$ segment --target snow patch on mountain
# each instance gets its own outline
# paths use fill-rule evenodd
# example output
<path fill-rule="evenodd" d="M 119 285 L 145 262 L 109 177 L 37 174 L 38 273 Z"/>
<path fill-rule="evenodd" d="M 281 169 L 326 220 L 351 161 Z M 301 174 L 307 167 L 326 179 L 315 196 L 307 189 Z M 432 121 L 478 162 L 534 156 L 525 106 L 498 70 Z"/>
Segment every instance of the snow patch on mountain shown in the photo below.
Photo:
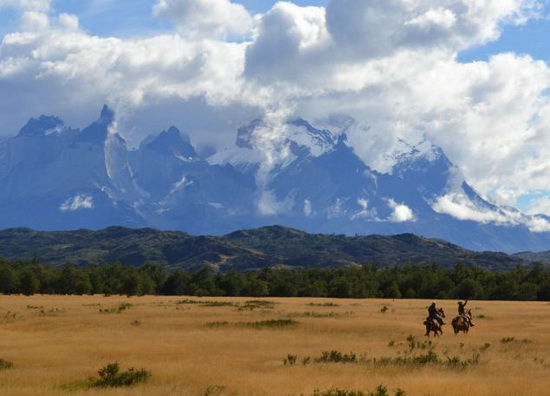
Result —
<path fill-rule="evenodd" d="M 334 146 L 337 142 L 337 136 L 327 129 L 319 129 L 315 128 L 308 122 L 302 119 L 296 119 L 296 120 L 289 122 L 287 126 L 287 134 L 286 138 L 291 142 L 296 143 L 300 147 L 306 148 L 312 156 L 317 157 L 334 148 Z"/>
<path fill-rule="evenodd" d="M 246 126 L 239 128 L 234 146 L 222 150 L 210 156 L 207 160 L 211 165 L 223 165 L 230 164 L 243 171 L 252 172 L 257 171 L 260 165 L 266 165 L 265 176 L 274 168 L 281 169 L 286 167 L 302 156 L 307 155 L 318 157 L 333 149 L 337 141 L 337 136 L 328 130 L 315 128 L 305 120 L 297 119 L 274 127 L 258 119 Z"/>
<path fill-rule="evenodd" d="M 60 205 L 59 209 L 63 212 L 73 212 L 78 210 L 89 209 L 93 209 L 94 207 L 93 197 L 88 194 L 78 194 L 69 198 Z"/>

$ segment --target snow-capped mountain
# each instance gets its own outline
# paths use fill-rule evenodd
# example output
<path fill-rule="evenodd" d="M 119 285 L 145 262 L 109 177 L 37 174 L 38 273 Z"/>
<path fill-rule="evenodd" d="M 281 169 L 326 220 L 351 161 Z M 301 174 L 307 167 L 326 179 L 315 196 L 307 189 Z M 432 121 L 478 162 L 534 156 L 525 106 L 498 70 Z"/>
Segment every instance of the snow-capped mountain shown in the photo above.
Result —
<path fill-rule="evenodd" d="M 403 142 L 398 152 L 391 153 L 391 169 L 385 173 L 375 170 L 349 146 L 344 127 L 337 133 L 327 129 L 318 129 L 302 118 L 274 126 L 264 120 L 256 120 L 238 129 L 235 144 L 206 158 L 201 157 L 194 148 L 189 136 L 172 127 L 143 141 L 137 149 L 129 151 L 123 138 L 111 130 L 115 115 L 106 105 L 102 110 L 99 119 L 83 130 L 69 128 L 57 117 L 41 116 L 28 122 L 16 136 L 0 142 L 0 228 L 23 226 L 47 230 L 55 229 L 98 228 L 112 225 L 143 226 L 182 230 L 195 234 L 223 234 L 234 230 L 272 224 L 281 224 L 313 232 L 353 234 L 389 234 L 412 232 L 423 236 L 441 238 L 474 250 L 499 250 L 508 252 L 548 250 L 550 246 L 549 217 L 525 215 L 512 208 L 500 206 L 484 198 L 471 187 L 441 149 L 426 141 L 414 146 Z"/>

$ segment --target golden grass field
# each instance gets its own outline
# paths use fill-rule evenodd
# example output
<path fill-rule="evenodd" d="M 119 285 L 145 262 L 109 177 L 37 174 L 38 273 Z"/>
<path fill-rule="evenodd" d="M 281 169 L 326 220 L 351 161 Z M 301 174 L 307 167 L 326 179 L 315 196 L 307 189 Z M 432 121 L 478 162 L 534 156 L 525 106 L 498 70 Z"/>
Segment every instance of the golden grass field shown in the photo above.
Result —
<path fill-rule="evenodd" d="M 467 334 L 454 335 L 450 323 L 456 313 L 457 301 L 437 301 L 447 312 L 447 324 L 442 337 L 433 341 L 432 349 L 445 362 L 447 356 L 464 361 L 479 353 L 479 362 L 462 368 L 441 364 L 415 365 L 375 364 L 373 359 L 413 356 L 427 353 L 427 349 L 409 351 L 408 335 L 413 335 L 421 343 L 425 342 L 423 322 L 429 300 L 349 300 L 298 298 L 264 299 L 275 304 L 242 309 L 251 298 L 188 298 L 155 296 L 138 297 L 68 296 L 0 296 L 0 358 L 13 363 L 13 367 L 0 371 L 0 395 L 193 395 L 302 395 L 309 396 L 316 389 L 323 391 L 333 388 L 351 390 L 374 391 L 378 385 L 384 384 L 392 396 L 399 387 L 409 395 L 550 395 L 550 304 L 543 302 L 503 302 L 469 301 L 477 325 Z M 131 367 L 148 369 L 152 375 L 148 382 L 127 388 L 88 389 L 80 384 L 97 375 L 97 370 L 111 362 L 119 362 L 123 370 Z M 315 362 L 322 352 L 333 350 L 357 354 L 357 363 L 327 363 Z M 278 328 L 245 325 L 253 322 L 289 318 L 296 320 L 297 325 Z M 233 305 L 208 306 L 204 301 L 227 301 Z M 295 365 L 283 363 L 289 354 L 297 357 Z M 127 303 L 132 305 L 117 314 L 117 307 Z M 189 300 L 202 301 L 202 304 L 188 304 Z M 380 312 L 385 305 L 389 309 L 384 313 Z M 302 362 L 309 356 L 308 365 Z"/>

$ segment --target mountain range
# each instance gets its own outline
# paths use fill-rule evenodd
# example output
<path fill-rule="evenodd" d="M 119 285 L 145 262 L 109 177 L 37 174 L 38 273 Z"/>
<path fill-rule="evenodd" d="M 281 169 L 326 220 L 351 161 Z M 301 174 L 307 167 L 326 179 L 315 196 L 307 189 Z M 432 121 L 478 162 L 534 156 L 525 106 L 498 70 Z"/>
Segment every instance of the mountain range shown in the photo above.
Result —
<path fill-rule="evenodd" d="M 398 152 L 387 154 L 392 163 L 387 172 L 377 171 L 356 153 L 347 140 L 346 133 L 349 123 L 344 123 L 335 131 L 317 128 L 304 119 L 294 119 L 283 124 L 284 132 L 276 134 L 266 120 L 257 119 L 238 129 L 234 145 L 206 156 L 200 155 L 188 136 L 173 126 L 142 141 L 137 149 L 129 149 L 123 137 L 113 131 L 115 113 L 105 105 L 97 120 L 84 129 L 73 129 L 56 116 L 42 116 L 30 119 L 17 135 L 0 140 L 0 228 L 26 227 L 41 230 L 101 229 L 109 226 L 150 227 L 165 230 L 181 230 L 193 235 L 223 235 L 238 230 L 279 224 L 313 233 L 356 235 L 413 233 L 426 238 L 438 238 L 477 251 L 487 250 L 508 252 L 549 250 L 550 235 L 549 217 L 526 215 L 513 208 L 495 204 L 475 191 L 441 149 L 427 141 L 413 146 L 404 142 Z"/>

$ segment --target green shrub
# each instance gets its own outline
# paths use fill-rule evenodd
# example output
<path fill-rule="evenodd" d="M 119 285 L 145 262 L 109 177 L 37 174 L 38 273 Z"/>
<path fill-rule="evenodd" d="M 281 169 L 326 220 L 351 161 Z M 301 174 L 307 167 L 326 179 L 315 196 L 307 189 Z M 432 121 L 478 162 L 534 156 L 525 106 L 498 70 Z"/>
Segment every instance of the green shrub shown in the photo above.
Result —
<path fill-rule="evenodd" d="M 222 385 L 209 385 L 206 389 L 203 395 L 204 396 L 214 396 L 221 395 L 226 389 L 226 387 Z"/>
<path fill-rule="evenodd" d="M 200 306 L 209 307 L 216 307 L 233 306 L 236 304 L 235 303 L 227 301 L 205 301 L 200 303 L 202 305 Z"/>
<path fill-rule="evenodd" d="M 273 309 L 276 303 L 271 301 L 261 300 L 247 300 L 244 305 L 239 307 L 238 309 L 241 310 L 253 310 L 257 308 L 269 309 Z"/>
<path fill-rule="evenodd" d="M 213 322 L 208 322 L 207 321 L 206 326 L 211 327 L 225 327 L 229 326 L 230 323 L 227 321 L 215 321 Z"/>
<path fill-rule="evenodd" d="M 481 348 L 480 346 L 480 351 L 483 352 L 487 350 L 491 345 L 490 343 L 485 343 Z"/>
<path fill-rule="evenodd" d="M 108 314 L 118 314 L 128 309 L 134 305 L 130 303 L 120 303 L 117 307 L 111 308 L 99 309 L 100 314 L 101 313 Z"/>
<path fill-rule="evenodd" d="M 506 344 L 528 344 L 532 343 L 532 341 L 528 339 L 518 340 L 515 339 L 515 337 L 506 337 L 501 339 L 501 343 Z"/>
<path fill-rule="evenodd" d="M 1 358 L 0 359 L 0 370 L 3 370 L 13 368 L 13 363 Z"/>
<path fill-rule="evenodd" d="M 284 359 L 284 365 L 293 365 L 295 364 L 297 359 L 297 355 L 293 355 L 289 354 L 288 353 L 287 358 Z"/>
<path fill-rule="evenodd" d="M 243 324 L 246 326 L 256 328 L 266 328 L 264 327 L 273 328 L 279 328 L 297 326 L 298 322 L 292 319 L 273 319 L 269 320 L 260 321 L 252 322 L 247 322 Z"/>
<path fill-rule="evenodd" d="M 357 357 L 355 353 L 351 352 L 348 354 L 343 354 L 342 352 L 335 350 L 329 351 L 322 351 L 321 357 L 318 358 L 314 361 L 325 363 L 357 363 Z"/>
<path fill-rule="evenodd" d="M 325 391 L 321 391 L 317 389 L 315 389 L 311 396 L 367 396 L 364 392 L 360 391 L 355 391 L 339 389 L 330 389 Z"/>
<path fill-rule="evenodd" d="M 151 374 L 148 370 L 142 369 L 137 370 L 133 368 L 121 372 L 119 364 L 117 362 L 111 363 L 105 366 L 98 371 L 99 379 L 92 380 L 91 386 L 96 387 L 117 387 L 130 386 L 139 383 L 145 382 L 150 378 Z"/>
<path fill-rule="evenodd" d="M 313 392 L 311 396 L 390 396 L 387 389 L 384 385 L 379 385 L 375 391 L 365 393 L 361 391 L 349 390 L 339 389 L 335 388 L 323 391 L 317 389 Z M 394 394 L 394 396 L 406 396 L 406 393 L 402 389 L 397 389 Z"/>
<path fill-rule="evenodd" d="M 326 303 L 312 303 L 306 304 L 310 306 L 327 307 L 336 307 L 340 305 L 332 302 L 328 302 Z"/>

